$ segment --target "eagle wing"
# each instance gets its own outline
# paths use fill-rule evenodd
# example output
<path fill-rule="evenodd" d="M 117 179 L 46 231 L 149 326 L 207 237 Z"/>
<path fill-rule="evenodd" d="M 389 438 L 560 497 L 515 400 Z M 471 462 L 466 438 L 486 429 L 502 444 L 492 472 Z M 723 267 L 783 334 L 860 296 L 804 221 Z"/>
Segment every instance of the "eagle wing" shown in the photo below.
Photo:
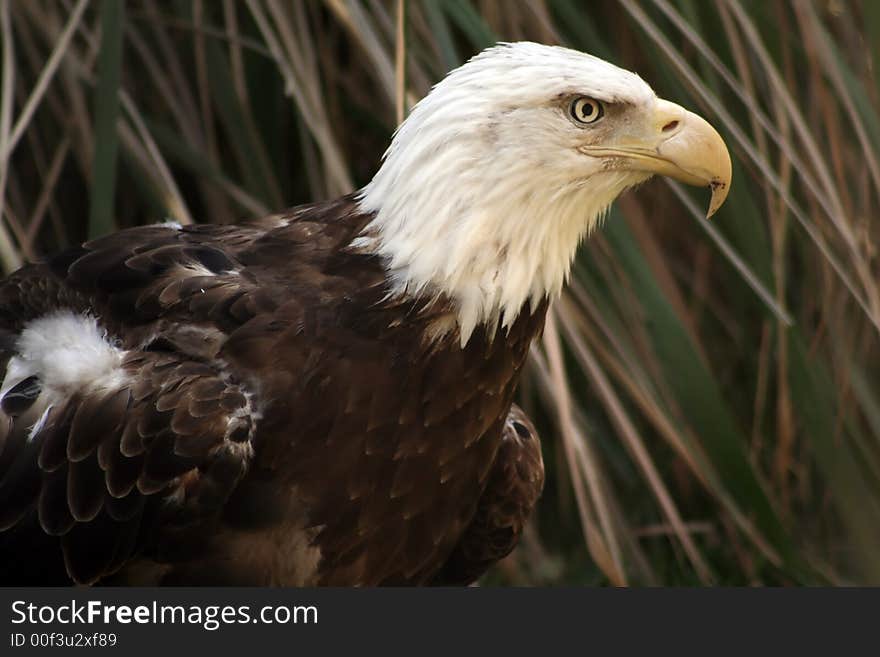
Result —
<path fill-rule="evenodd" d="M 257 286 L 234 256 L 236 244 L 248 244 L 261 233 L 254 228 L 201 227 L 190 232 L 171 226 L 130 229 L 70 250 L 44 263 L 24 268 L 0 284 L 0 530 L 0 559 L 3 583 L 49 581 L 65 572 L 53 572 L 50 555 L 57 555 L 59 541 L 67 575 L 78 583 L 92 583 L 114 572 L 138 551 L 179 549 L 215 517 L 249 466 L 259 413 L 253 393 L 214 357 L 227 335 L 272 304 L 270 285 Z M 81 332 L 91 343 L 56 352 L 70 357 L 70 362 L 45 362 L 54 344 L 32 344 L 35 340 L 74 341 Z M 44 554 L 47 561 L 27 560 L 42 573 L 28 573 L 13 555 Z M 214 246 L 217 235 L 223 235 L 224 249 Z M 112 371 L 101 371 L 100 363 L 112 363 Z"/>
<path fill-rule="evenodd" d="M 518 406 L 512 405 L 503 429 L 502 441 L 492 466 L 487 485 L 479 501 L 476 513 L 447 561 L 432 583 L 436 585 L 467 585 L 477 580 L 491 565 L 508 555 L 518 543 L 526 522 L 543 488 L 544 470 L 539 437 L 532 422 Z"/>

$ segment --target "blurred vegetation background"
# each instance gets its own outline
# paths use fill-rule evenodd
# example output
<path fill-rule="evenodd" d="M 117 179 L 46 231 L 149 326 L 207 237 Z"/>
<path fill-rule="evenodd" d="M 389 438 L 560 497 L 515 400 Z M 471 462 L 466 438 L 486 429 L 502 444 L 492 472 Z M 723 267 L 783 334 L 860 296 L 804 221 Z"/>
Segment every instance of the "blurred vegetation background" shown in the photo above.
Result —
<path fill-rule="evenodd" d="M 708 195 L 659 180 L 624 195 L 601 230 L 581 251 L 570 288 L 555 306 L 541 345 L 536 345 L 520 394 L 542 431 L 549 480 L 535 520 L 520 548 L 486 578 L 486 584 L 779 585 L 880 583 L 880 296 L 877 259 L 880 180 L 880 3 L 869 0 L 598 0 L 423 0 L 175 0 L 0 0 L 0 263 L 7 272 L 49 251 L 122 227 L 167 220 L 223 223 L 351 190 L 369 181 L 400 117 L 446 72 L 495 40 L 532 40 L 576 47 L 638 72 L 660 94 L 706 116 L 726 138 L 734 158 L 734 182 L 728 202 L 710 224 L 700 217 Z"/>

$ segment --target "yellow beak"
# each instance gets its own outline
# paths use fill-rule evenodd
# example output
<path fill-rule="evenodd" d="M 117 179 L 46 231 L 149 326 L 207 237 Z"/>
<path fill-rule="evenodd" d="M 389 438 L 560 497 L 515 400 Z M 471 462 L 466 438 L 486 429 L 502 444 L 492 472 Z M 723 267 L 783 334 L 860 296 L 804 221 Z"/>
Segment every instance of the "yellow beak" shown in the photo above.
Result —
<path fill-rule="evenodd" d="M 581 150 L 590 155 L 623 158 L 627 161 L 626 169 L 666 176 L 690 185 L 711 187 L 712 193 L 706 218 L 711 217 L 725 201 L 729 191 L 732 173 L 731 161 L 726 145 L 716 130 L 703 118 L 673 103 L 658 98 L 651 117 L 647 124 L 631 131 L 616 144 L 597 146 L 586 146 Z"/>

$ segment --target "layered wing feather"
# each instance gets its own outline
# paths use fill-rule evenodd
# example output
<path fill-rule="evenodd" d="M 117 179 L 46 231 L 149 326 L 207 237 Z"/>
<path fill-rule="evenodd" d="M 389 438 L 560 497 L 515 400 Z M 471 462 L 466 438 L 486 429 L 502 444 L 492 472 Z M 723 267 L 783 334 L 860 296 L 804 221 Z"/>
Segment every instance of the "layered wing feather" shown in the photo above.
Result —
<path fill-rule="evenodd" d="M 251 444 L 258 416 L 249 392 L 223 372 L 177 353 L 132 352 L 120 364 L 126 376 L 117 388 L 96 390 L 86 385 L 64 398 L 47 398 L 42 390 L 36 390 L 30 407 L 10 402 L 8 393 L 3 397 L 0 424 L 5 428 L 0 475 L 0 531 L 12 529 L 30 513 L 36 513 L 40 528 L 49 536 L 59 537 L 67 573 L 77 583 L 91 583 L 116 571 L 141 547 L 161 537 L 152 531 L 160 521 L 162 542 L 168 544 L 177 529 L 191 533 L 213 519 L 246 470 L 253 453 Z M 5 534 L 0 534 L 0 545 L 4 545 Z"/>
<path fill-rule="evenodd" d="M 25 267 L 0 285 L 0 362 L 5 371 L 0 411 L 0 561 L 6 571 L 32 546 L 59 542 L 67 574 L 78 583 L 92 583 L 114 572 L 138 552 L 180 549 L 187 537 L 213 521 L 247 469 L 253 453 L 252 441 L 260 414 L 253 393 L 216 357 L 228 334 L 274 304 L 234 255 L 237 246 L 250 243 L 263 233 L 259 229 L 207 227 L 185 231 L 165 226 L 127 230 L 65 252 L 44 264 Z M 89 363 L 45 363 L 41 353 L 28 354 L 26 340 L 39 323 L 66 315 L 70 324 L 94 322 L 118 359 L 110 379 L 89 381 Z M 73 342 L 65 353 L 72 361 L 88 357 L 58 318 L 52 338 Z M 20 565 L 3 574 L 3 583 L 42 581 Z M 80 379 L 61 380 L 78 366 Z M 36 563 L 33 568 L 52 571 L 52 563 Z"/>

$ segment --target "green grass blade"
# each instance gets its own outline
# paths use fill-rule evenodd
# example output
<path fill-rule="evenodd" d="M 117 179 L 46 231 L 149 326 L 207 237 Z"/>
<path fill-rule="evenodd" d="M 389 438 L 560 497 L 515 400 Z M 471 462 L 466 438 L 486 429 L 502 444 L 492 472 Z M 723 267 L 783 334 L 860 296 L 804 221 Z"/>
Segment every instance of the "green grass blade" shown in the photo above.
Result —
<path fill-rule="evenodd" d="M 239 168 L 246 182 L 245 187 L 250 194 L 264 202 L 273 203 L 273 195 L 268 182 L 274 174 L 266 168 L 267 158 L 262 147 L 254 133 L 247 129 L 247 121 L 236 93 L 230 71 L 229 63 L 216 40 L 208 40 L 205 44 L 208 74 L 211 90 L 226 133 L 238 159 Z M 274 199 L 274 203 L 278 205 L 278 199 Z"/>
<path fill-rule="evenodd" d="M 422 0 L 420 7 L 424 13 L 436 40 L 443 62 L 444 70 L 448 71 L 461 64 L 461 58 L 455 45 L 446 17 L 442 11 L 439 3 L 433 0 Z"/>
<path fill-rule="evenodd" d="M 95 94 L 95 112 L 94 129 L 95 143 L 92 173 L 91 201 L 89 213 L 88 233 L 91 238 L 113 231 L 114 226 L 114 204 L 116 188 L 118 141 L 116 124 L 119 116 L 119 94 L 122 66 L 122 37 L 124 32 L 125 0 L 102 0 L 100 7 L 101 25 L 101 42 L 98 60 L 98 76 Z"/>
<path fill-rule="evenodd" d="M 493 32 L 471 4 L 463 0 L 444 0 L 443 7 L 452 20 L 467 37 L 473 47 L 477 49 L 481 49 L 491 45 L 498 41 L 498 37 Z"/>

